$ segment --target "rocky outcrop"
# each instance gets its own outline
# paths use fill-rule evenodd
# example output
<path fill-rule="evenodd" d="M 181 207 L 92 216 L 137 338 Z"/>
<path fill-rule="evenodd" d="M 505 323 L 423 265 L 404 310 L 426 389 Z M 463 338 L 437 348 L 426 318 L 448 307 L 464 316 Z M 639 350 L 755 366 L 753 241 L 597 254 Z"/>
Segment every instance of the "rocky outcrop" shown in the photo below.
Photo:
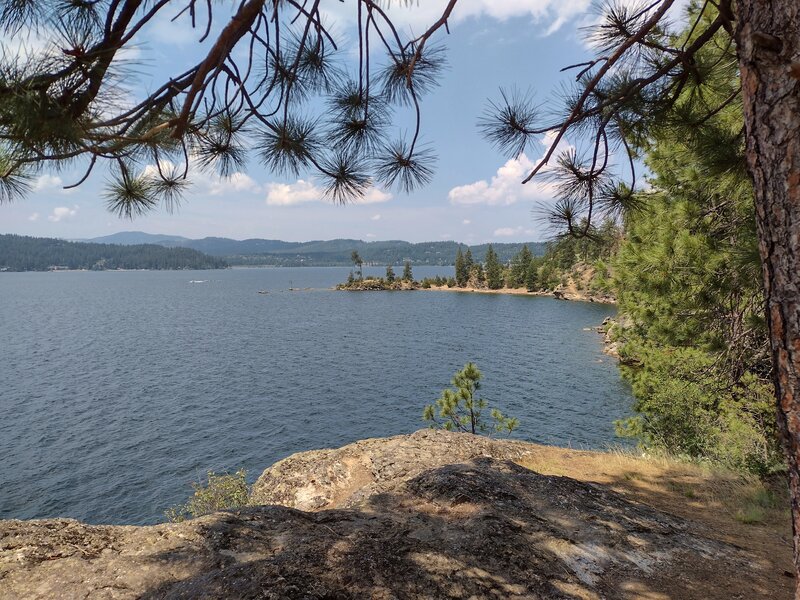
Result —
<path fill-rule="evenodd" d="M 539 451 L 537 445 L 436 431 L 423 431 L 407 436 L 359 442 L 340 449 L 308 452 L 289 457 L 266 470 L 253 488 L 253 502 L 273 504 L 220 513 L 183 523 L 143 527 L 91 526 L 68 520 L 0 521 L 0 598 L 135 598 L 156 599 L 199 598 L 378 598 L 763 598 L 771 572 L 741 548 L 722 541 L 682 519 L 635 502 L 600 485 L 534 472 L 517 464 Z"/>
<path fill-rule="evenodd" d="M 351 291 L 407 291 L 419 289 L 419 283 L 414 281 L 409 281 L 398 279 L 390 282 L 382 278 L 374 278 L 369 277 L 362 279 L 357 279 L 351 282 L 343 283 L 336 286 L 336 290 Z"/>
<path fill-rule="evenodd" d="M 338 449 L 316 450 L 295 454 L 267 468 L 253 486 L 251 494 L 251 503 L 261 505 L 276 504 L 307 511 L 357 506 L 376 494 L 395 493 L 409 480 L 428 470 L 454 463 L 465 463 L 479 457 L 517 461 L 533 452 L 536 446 L 528 443 L 509 440 L 496 440 L 482 436 L 463 435 L 428 429 L 406 436 L 362 440 Z"/>

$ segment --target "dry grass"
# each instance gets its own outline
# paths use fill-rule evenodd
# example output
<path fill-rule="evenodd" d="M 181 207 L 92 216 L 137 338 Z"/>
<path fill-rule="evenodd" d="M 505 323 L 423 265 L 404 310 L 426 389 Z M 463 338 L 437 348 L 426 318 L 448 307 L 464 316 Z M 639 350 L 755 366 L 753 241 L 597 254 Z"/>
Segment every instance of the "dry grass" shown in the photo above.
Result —
<path fill-rule="evenodd" d="M 710 535 L 724 541 L 753 549 L 766 558 L 771 557 L 782 570 L 792 570 L 791 555 L 791 531 L 788 494 L 784 481 L 766 483 L 733 473 L 664 456 L 640 456 L 628 450 L 615 450 L 600 453 L 542 446 L 533 454 L 520 461 L 523 466 L 544 474 L 562 476 L 599 483 L 635 500 L 695 522 Z"/>

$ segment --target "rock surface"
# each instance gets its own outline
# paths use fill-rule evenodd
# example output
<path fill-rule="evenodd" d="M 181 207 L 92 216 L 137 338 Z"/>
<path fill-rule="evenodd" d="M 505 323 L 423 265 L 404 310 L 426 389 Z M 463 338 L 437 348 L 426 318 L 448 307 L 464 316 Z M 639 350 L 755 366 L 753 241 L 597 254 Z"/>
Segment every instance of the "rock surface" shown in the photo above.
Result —
<path fill-rule="evenodd" d="M 358 442 L 340 449 L 308 452 L 289 457 L 266 470 L 253 488 L 253 502 L 267 505 L 216 514 L 183 523 L 145 527 L 85 525 L 72 520 L 0 521 L 0 598 L 42 599 L 293 598 L 655 598 L 770 598 L 763 582 L 773 576 L 741 548 L 724 542 L 691 523 L 634 501 L 599 485 L 530 471 L 515 462 L 538 451 L 535 445 L 436 431 L 421 431 L 408 436 Z"/>

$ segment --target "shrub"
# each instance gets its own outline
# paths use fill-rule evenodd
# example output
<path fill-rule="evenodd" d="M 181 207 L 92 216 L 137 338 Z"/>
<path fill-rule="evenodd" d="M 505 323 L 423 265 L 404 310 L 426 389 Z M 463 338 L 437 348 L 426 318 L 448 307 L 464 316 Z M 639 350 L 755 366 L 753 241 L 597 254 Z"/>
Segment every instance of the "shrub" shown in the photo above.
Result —
<path fill-rule="evenodd" d="M 249 493 L 246 481 L 246 472 L 243 468 L 232 474 L 217 474 L 212 471 L 207 472 L 207 483 L 197 482 L 193 483 L 194 494 L 186 503 L 174 506 L 164 512 L 170 522 L 179 522 L 221 510 L 240 508 L 247 505 Z"/>
<path fill-rule="evenodd" d="M 716 371 L 716 356 L 697 349 L 661 347 L 650 344 L 629 341 L 622 347 L 621 358 L 628 366 L 623 368 L 623 376 L 631 382 L 637 416 L 616 422 L 617 434 L 624 437 L 636 437 L 642 447 L 661 449 L 675 455 L 707 460 L 737 470 L 764 476 L 784 467 L 774 423 L 774 410 L 770 383 L 747 373 L 734 386 Z"/>

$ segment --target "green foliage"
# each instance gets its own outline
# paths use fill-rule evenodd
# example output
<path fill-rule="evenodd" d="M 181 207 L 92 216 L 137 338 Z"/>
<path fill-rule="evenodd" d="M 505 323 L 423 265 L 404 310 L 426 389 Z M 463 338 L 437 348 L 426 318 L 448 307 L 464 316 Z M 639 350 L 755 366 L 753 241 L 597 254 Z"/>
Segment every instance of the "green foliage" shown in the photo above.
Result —
<path fill-rule="evenodd" d="M 726 50 L 709 46 L 702 55 L 703 61 L 719 62 L 712 77 L 687 85 L 668 117 L 652 129 L 649 141 L 644 145 L 652 189 L 641 198 L 646 209 L 627 216 L 625 238 L 611 264 L 620 309 L 633 323 L 622 335 L 623 360 L 633 365 L 625 370 L 633 386 L 638 416 L 618 425 L 621 433 L 637 437 L 641 444 L 763 475 L 781 467 L 782 461 L 774 419 L 774 393 L 771 385 L 751 182 L 745 173 L 741 100 L 732 101 L 698 127 L 697 122 L 709 104 L 729 97 L 740 86 L 735 62 L 724 60 Z"/>
<path fill-rule="evenodd" d="M 540 261 L 535 258 L 531 258 L 526 269 L 524 283 L 527 291 L 531 292 L 539 290 L 539 277 Z"/>
<path fill-rule="evenodd" d="M 357 269 L 358 275 L 359 280 L 363 279 L 363 260 L 357 250 L 353 250 L 351 253 L 351 261 L 353 264 L 355 269 Z"/>
<path fill-rule="evenodd" d="M 486 277 L 486 281 L 488 288 L 494 290 L 502 288 L 504 283 L 503 268 L 498 259 L 498 258 L 491 245 L 488 246 L 484 263 L 484 269 Z"/>
<path fill-rule="evenodd" d="M 246 472 L 243 468 L 232 474 L 217 474 L 212 471 L 208 471 L 206 483 L 196 482 L 192 484 L 195 494 L 184 504 L 173 506 L 164 513 L 170 522 L 180 522 L 190 518 L 194 518 L 217 511 L 240 508 L 248 504 L 249 491 L 246 481 Z"/>
<path fill-rule="evenodd" d="M 475 263 L 473 257 L 471 248 L 467 247 L 463 257 L 464 262 L 464 266 L 468 277 L 469 277 Z"/>
<path fill-rule="evenodd" d="M 410 261 L 404 261 L 404 267 L 402 277 L 403 280 L 409 282 L 413 281 L 413 277 L 412 266 Z"/>
<path fill-rule="evenodd" d="M 487 401 L 477 395 L 481 385 L 482 374 L 476 365 L 470 362 L 466 364 L 462 370 L 456 372 L 451 382 L 452 388 L 444 389 L 434 405 L 427 405 L 423 412 L 423 419 L 430 422 L 432 427 L 438 427 L 451 431 L 459 431 L 471 433 L 496 433 L 505 432 L 509 435 L 519 426 L 518 419 L 505 416 L 496 408 L 490 410 L 491 423 L 486 422 L 482 415 L 488 406 Z"/>
<path fill-rule="evenodd" d="M 508 271 L 506 285 L 511 288 L 520 288 L 525 287 L 527 273 L 529 269 L 533 257 L 529 249 L 526 244 L 518 254 L 513 257 Z"/>
<path fill-rule="evenodd" d="M 679 348 L 659 347 L 651 342 L 630 341 L 622 348 L 622 360 L 629 365 L 623 368 L 623 375 L 630 381 L 636 401 L 634 409 L 639 415 L 616 423 L 618 435 L 637 438 L 643 446 L 662 449 L 672 454 L 713 461 L 735 469 L 763 475 L 778 469 L 782 461 L 774 419 L 773 393 L 769 383 L 749 374 L 733 385 L 715 369 L 717 356 L 695 348 Z"/>
<path fill-rule="evenodd" d="M 58 239 L 32 237 L 13 235 L 0 235 L 0 269 L 11 271 L 45 271 L 55 267 L 73 269 L 100 270 L 127 269 L 145 269 L 160 270 L 183 269 L 214 269 L 228 267 L 227 263 L 220 258 L 208 256 L 198 251 L 187 248 L 168 248 L 155 244 L 125 245 L 70 242 Z"/>
<path fill-rule="evenodd" d="M 477 287 L 481 287 L 485 284 L 486 280 L 484 271 L 483 266 L 479 263 L 473 265 L 470 277 L 474 282 Z"/>
<path fill-rule="evenodd" d="M 386 270 L 386 281 L 391 284 L 395 282 L 396 278 L 396 276 L 392 266 L 391 265 L 387 265 Z"/>
<path fill-rule="evenodd" d="M 465 287 L 468 281 L 469 275 L 462 252 L 459 246 L 455 260 L 455 277 L 458 287 Z"/>

